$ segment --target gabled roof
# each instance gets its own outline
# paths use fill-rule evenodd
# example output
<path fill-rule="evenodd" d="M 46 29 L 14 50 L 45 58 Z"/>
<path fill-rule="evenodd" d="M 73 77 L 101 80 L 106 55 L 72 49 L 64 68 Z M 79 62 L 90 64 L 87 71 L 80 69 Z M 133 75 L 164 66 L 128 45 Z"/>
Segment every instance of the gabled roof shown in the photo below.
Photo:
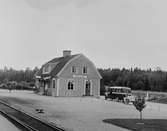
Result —
<path fill-rule="evenodd" d="M 61 57 L 55 58 L 49 61 L 41 67 L 41 68 L 36 74 L 36 76 L 46 77 L 49 76 L 56 76 L 61 70 L 69 61 L 75 57 L 81 55 L 79 54 L 75 54 L 77 55 L 72 55 L 64 57 Z M 52 64 L 56 63 L 54 67 L 53 68 L 50 73 L 46 74 L 43 74 L 42 72 L 42 68 L 46 65 L 51 63 L 54 63 Z"/>

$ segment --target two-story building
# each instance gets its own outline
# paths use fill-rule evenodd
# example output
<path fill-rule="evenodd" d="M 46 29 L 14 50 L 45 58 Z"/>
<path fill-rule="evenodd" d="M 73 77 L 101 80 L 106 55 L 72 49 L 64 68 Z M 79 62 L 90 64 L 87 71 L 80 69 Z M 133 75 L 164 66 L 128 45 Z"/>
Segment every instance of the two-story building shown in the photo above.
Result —
<path fill-rule="evenodd" d="M 71 51 L 67 50 L 65 50 L 62 57 L 55 58 L 44 64 L 39 71 L 40 72 L 37 72 L 35 76 L 36 80 L 36 85 L 39 90 L 39 93 L 46 95 L 55 96 L 93 96 L 97 97 L 100 96 L 100 82 L 101 76 L 92 61 L 91 61 L 86 57 L 82 54 L 71 55 Z"/>

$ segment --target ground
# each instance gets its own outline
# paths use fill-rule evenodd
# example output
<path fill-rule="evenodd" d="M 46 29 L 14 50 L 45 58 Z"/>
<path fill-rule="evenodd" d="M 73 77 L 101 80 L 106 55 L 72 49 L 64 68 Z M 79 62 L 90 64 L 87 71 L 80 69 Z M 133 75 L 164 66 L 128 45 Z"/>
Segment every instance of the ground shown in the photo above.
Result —
<path fill-rule="evenodd" d="M 15 125 L 10 122 L 4 117 L 1 115 L 0 116 L 0 131 L 20 131 Z"/>
<path fill-rule="evenodd" d="M 113 125 L 111 124 L 104 123 L 103 120 L 108 119 L 117 119 L 121 118 L 134 119 L 139 118 L 139 114 L 133 106 L 134 105 L 126 105 L 122 103 L 115 102 L 107 100 L 107 101 L 101 98 L 100 99 L 89 97 L 56 97 L 42 96 L 32 93 L 34 92 L 28 91 L 12 91 L 11 93 L 5 90 L 0 90 L 0 99 L 3 100 L 7 101 L 16 107 L 29 113 L 41 118 L 52 122 L 55 123 L 61 127 L 65 128 L 68 131 L 109 131 L 113 130 L 116 131 L 125 131 L 127 130 Z M 143 118 L 148 119 L 167 119 L 167 105 L 163 104 L 153 103 L 147 103 L 147 105 L 143 112 Z M 41 114 L 36 111 L 37 107 L 39 109 L 44 109 L 44 114 L 41 113 Z"/>

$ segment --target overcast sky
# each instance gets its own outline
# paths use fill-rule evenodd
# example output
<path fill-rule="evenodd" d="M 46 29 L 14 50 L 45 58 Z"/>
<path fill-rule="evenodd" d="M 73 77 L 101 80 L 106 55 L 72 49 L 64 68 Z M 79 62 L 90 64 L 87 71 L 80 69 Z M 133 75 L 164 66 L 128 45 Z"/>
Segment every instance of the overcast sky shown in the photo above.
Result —
<path fill-rule="evenodd" d="M 47 61 L 55 57 L 62 56 L 62 50 L 67 49 L 72 50 L 72 54 L 82 53 L 95 63 L 98 68 L 122 68 L 139 67 L 145 69 L 159 67 L 164 70 L 167 70 L 167 7 L 166 9 L 167 1 L 165 0 L 0 0 L 0 65 L 2 69 L 5 66 L 11 67 L 17 69 L 23 69 L 27 67 L 34 68 L 32 67 L 38 66 L 39 67 Z"/>

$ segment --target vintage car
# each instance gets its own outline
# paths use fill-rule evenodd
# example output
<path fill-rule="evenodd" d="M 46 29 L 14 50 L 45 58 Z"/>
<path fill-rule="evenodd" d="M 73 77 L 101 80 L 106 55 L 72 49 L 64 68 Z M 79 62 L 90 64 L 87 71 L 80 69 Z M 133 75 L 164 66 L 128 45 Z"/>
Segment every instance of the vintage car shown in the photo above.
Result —
<path fill-rule="evenodd" d="M 131 92 L 131 88 L 127 87 L 106 87 L 105 98 L 105 99 L 109 99 L 119 101 L 121 101 L 125 103 L 133 102 L 135 100 L 135 96 L 133 96 Z"/>

